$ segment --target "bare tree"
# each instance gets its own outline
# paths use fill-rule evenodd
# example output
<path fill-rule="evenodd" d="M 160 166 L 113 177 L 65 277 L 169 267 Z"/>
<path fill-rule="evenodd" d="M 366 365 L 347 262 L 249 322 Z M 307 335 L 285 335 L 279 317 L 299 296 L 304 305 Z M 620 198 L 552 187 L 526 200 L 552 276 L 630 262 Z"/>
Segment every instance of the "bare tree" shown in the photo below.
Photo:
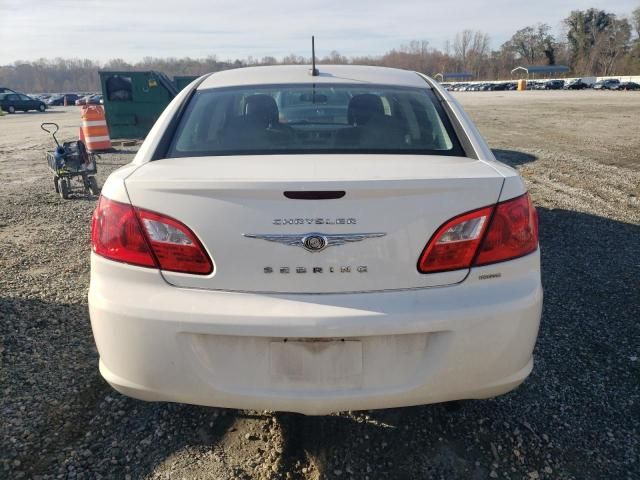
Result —
<path fill-rule="evenodd" d="M 631 23 L 635 32 L 636 36 L 636 40 L 640 40 L 640 7 L 638 7 L 632 11 L 631 18 Z"/>
<path fill-rule="evenodd" d="M 484 63 L 490 51 L 490 39 L 488 34 L 478 31 L 467 29 L 456 34 L 453 44 L 453 49 L 458 69 L 466 71 L 470 71 L 477 77 L 481 75 Z"/>
<path fill-rule="evenodd" d="M 334 50 L 335 51 L 331 51 L 329 55 L 321 59 L 319 63 L 330 64 L 345 64 L 349 63 L 349 59 L 338 52 Z"/>
<path fill-rule="evenodd" d="M 463 69 L 467 68 L 469 49 L 472 42 L 473 36 L 473 30 L 467 29 L 462 32 L 457 33 L 455 37 L 453 45 L 454 55 L 457 60 L 458 60 L 460 68 Z"/>
<path fill-rule="evenodd" d="M 482 73 L 482 68 L 486 61 L 489 52 L 490 38 L 488 34 L 476 30 L 473 35 L 471 47 L 469 54 L 469 58 L 471 67 L 476 76 L 480 77 Z"/>
<path fill-rule="evenodd" d="M 592 59 L 591 63 L 595 66 L 597 71 L 603 75 L 609 75 L 613 74 L 618 63 L 629 49 L 629 43 L 631 35 L 631 25 L 627 19 L 615 19 L 614 17 L 606 30 L 598 33 L 596 37 L 592 54 Z"/>

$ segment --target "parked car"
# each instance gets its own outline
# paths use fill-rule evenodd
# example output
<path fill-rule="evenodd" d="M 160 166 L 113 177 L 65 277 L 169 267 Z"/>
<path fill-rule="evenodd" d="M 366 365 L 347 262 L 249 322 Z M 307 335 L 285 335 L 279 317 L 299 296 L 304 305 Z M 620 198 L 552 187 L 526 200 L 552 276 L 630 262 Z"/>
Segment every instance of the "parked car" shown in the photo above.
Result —
<path fill-rule="evenodd" d="M 67 105 L 75 105 L 75 101 L 79 98 L 79 95 L 78 94 L 70 93 L 66 93 L 68 94 L 64 94 L 63 101 L 64 103 L 64 97 L 66 97 Z"/>
<path fill-rule="evenodd" d="M 495 396 L 514 389 L 531 373 L 542 303 L 536 210 L 517 171 L 497 162 L 465 112 L 436 81 L 415 72 L 353 65 L 319 66 L 320 76 L 310 75 L 308 65 L 245 68 L 220 72 L 193 83 L 166 108 L 131 164 L 109 175 L 93 217 L 89 310 L 103 377 L 118 391 L 136 398 L 238 408 L 324 414 L 337 411 L 382 408 Z"/>
<path fill-rule="evenodd" d="M 98 105 L 102 103 L 101 101 L 102 99 L 102 95 L 91 95 L 87 97 L 86 98 L 86 104 L 89 104 Z"/>
<path fill-rule="evenodd" d="M 508 90 L 509 84 L 507 83 L 494 83 L 496 84 L 492 84 L 490 90 L 495 91 L 501 91 Z"/>
<path fill-rule="evenodd" d="M 640 90 L 640 84 L 639 84 L 635 82 L 628 81 L 626 82 L 622 82 L 614 89 L 617 90 Z"/>
<path fill-rule="evenodd" d="M 576 90 L 580 90 L 590 88 L 590 85 L 586 83 L 581 79 L 574 79 L 566 84 L 563 89 Z"/>
<path fill-rule="evenodd" d="M 30 110 L 36 110 L 42 112 L 46 111 L 46 106 L 44 102 L 41 101 L 20 93 L 0 93 L 0 108 L 5 111 L 11 114 L 20 111 L 28 112 Z"/>
<path fill-rule="evenodd" d="M 468 85 L 465 91 L 480 91 L 482 84 L 480 83 L 474 83 Z"/>
<path fill-rule="evenodd" d="M 46 104 L 49 106 L 60 106 L 64 104 L 64 96 L 59 94 L 54 94 L 56 95 L 52 95 L 46 100 Z"/>
<path fill-rule="evenodd" d="M 83 96 L 76 101 L 76 105 L 81 105 L 98 104 L 102 103 L 99 101 L 102 99 L 102 95 L 98 94 L 88 94 Z"/>
<path fill-rule="evenodd" d="M 544 89 L 549 90 L 558 90 L 563 88 L 565 83 L 564 80 L 548 80 L 544 85 Z"/>
<path fill-rule="evenodd" d="M 15 93 L 19 94 L 20 93 L 13 90 L 6 87 L 0 87 L 0 93 Z"/>
<path fill-rule="evenodd" d="M 595 83 L 594 84 L 592 88 L 596 90 L 612 90 L 617 88 L 620 83 L 621 82 L 617 79 L 609 79 L 605 80 L 602 80 Z"/>

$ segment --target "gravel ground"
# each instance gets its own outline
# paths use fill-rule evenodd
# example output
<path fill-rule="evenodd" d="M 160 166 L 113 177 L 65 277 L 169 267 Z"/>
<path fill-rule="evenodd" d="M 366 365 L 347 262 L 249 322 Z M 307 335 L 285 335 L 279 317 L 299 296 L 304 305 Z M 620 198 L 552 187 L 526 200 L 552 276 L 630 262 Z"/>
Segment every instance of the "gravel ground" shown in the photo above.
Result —
<path fill-rule="evenodd" d="M 598 478 L 629 479 L 640 478 L 640 290 L 640 159 L 640 94 L 607 92 L 482 92 L 458 94 L 500 159 L 520 169 L 539 208 L 545 303 L 533 374 L 518 390 L 499 398 L 453 406 L 438 405 L 314 417 L 139 402 L 116 393 L 100 377 L 87 312 L 89 222 L 96 198 L 82 197 L 64 202 L 56 196 L 41 153 L 51 145 L 38 126 L 43 119 L 61 122 L 64 137 L 76 134 L 80 116 L 74 108 L 60 108 L 46 114 L 17 114 L 0 118 L 0 387 L 0 478 L 139 478 L 162 479 L 203 478 L 317 478 L 568 479 Z M 111 171 L 132 158 L 134 147 L 101 157 L 99 183 Z"/>

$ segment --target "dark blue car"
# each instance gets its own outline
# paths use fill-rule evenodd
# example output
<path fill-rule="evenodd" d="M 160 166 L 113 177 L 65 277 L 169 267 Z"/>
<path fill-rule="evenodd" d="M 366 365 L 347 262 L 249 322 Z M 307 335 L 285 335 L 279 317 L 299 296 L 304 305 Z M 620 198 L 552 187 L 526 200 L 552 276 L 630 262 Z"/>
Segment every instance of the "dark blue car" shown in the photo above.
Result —
<path fill-rule="evenodd" d="M 22 111 L 26 112 L 30 110 L 34 110 L 43 112 L 47 109 L 45 103 L 41 101 L 20 93 L 0 93 L 0 108 L 5 111 L 11 114 L 17 111 Z"/>

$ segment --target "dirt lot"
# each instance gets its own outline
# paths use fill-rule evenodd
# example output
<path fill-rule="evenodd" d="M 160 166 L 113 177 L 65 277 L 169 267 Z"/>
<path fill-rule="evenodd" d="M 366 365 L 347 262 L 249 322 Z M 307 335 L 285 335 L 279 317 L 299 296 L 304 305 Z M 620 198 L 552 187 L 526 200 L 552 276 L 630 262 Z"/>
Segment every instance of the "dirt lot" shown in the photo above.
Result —
<path fill-rule="evenodd" d="M 492 400 L 463 403 L 458 409 L 437 405 L 370 412 L 345 412 L 324 418 L 140 402 L 119 395 L 101 380 L 87 313 L 89 222 L 96 198 L 81 197 L 63 202 L 55 193 L 42 154 L 52 143 L 39 128 L 40 121 L 57 121 L 63 126 L 62 137 L 77 135 L 79 112 L 71 106 L 42 114 L 19 114 L 0 117 L 0 478 L 156 478 L 161 479 L 204 478 L 441 478 L 445 479 L 640 478 L 640 105 L 640 94 L 633 92 L 531 92 L 473 92 L 457 94 L 501 159 L 521 170 L 539 207 L 545 303 L 534 371 L 525 384 L 510 394 Z M 109 172 L 132 159 L 135 149 L 104 155 L 100 163 L 100 184 Z"/>

